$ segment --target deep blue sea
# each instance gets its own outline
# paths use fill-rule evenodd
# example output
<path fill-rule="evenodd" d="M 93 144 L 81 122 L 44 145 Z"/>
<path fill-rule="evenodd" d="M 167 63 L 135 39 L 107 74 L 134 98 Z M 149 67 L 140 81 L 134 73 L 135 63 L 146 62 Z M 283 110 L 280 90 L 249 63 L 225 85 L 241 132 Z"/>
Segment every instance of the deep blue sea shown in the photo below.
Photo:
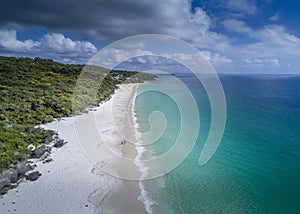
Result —
<path fill-rule="evenodd" d="M 300 76 L 286 75 L 223 75 L 219 76 L 224 89 L 227 105 L 227 121 L 224 134 L 220 145 L 210 160 L 203 167 L 198 164 L 200 154 L 209 132 L 211 118 L 211 111 L 208 97 L 200 82 L 193 76 L 180 75 L 179 79 L 187 86 L 194 96 L 200 113 L 201 123 L 197 140 L 192 152 L 178 167 L 161 177 L 149 180 L 143 182 L 147 193 L 147 199 L 153 213 L 171 213 L 186 214 L 211 213 L 300 213 Z M 145 156 L 158 156 L 168 151 L 176 141 L 181 127 L 181 121 L 180 112 L 175 102 L 167 96 L 156 91 L 150 91 L 136 98 L 135 111 L 140 132 L 149 129 L 148 116 L 154 111 L 159 111 L 163 113 L 168 121 L 164 135 L 154 143 L 146 147 Z M 144 90 L 151 86 L 168 89 L 168 93 L 180 93 L 169 80 L 170 76 L 161 76 L 155 81 L 141 86 Z"/>

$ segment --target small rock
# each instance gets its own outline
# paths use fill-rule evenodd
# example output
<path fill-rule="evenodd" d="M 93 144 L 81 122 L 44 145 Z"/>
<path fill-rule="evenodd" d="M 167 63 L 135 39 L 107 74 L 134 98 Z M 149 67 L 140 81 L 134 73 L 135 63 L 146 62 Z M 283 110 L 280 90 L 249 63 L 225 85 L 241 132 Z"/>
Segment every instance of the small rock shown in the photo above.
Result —
<path fill-rule="evenodd" d="M 18 179 L 18 171 L 15 169 L 11 169 L 13 168 L 5 170 L 2 174 L 2 178 L 6 178 L 12 182 L 16 182 Z"/>
<path fill-rule="evenodd" d="M 39 147 L 34 151 L 33 155 L 35 158 L 39 158 L 44 155 L 44 154 L 50 150 L 49 147 L 47 147 L 44 145 Z"/>
<path fill-rule="evenodd" d="M 41 173 L 39 171 L 35 171 L 30 173 L 26 176 L 26 178 L 27 180 L 34 181 L 38 179 L 39 177 L 40 175 L 41 177 Z"/>
<path fill-rule="evenodd" d="M 53 134 L 46 139 L 45 142 L 46 144 L 50 144 L 53 140 L 55 140 L 56 137 L 57 139 L 57 133 L 53 132 Z"/>
<path fill-rule="evenodd" d="M 64 140 L 60 139 L 58 140 L 54 143 L 54 147 L 59 148 L 63 146 L 64 144 Z"/>
<path fill-rule="evenodd" d="M 10 185 L 10 180 L 7 178 L 3 178 L 1 179 L 0 180 L 0 191 L 2 191 L 4 187 L 6 187 Z"/>
<path fill-rule="evenodd" d="M 16 169 L 18 173 L 19 177 L 20 175 L 24 175 L 27 171 L 32 170 L 32 167 L 30 166 L 31 165 L 24 162 L 21 162 L 16 165 Z"/>
<path fill-rule="evenodd" d="M 49 157 L 45 159 L 44 158 L 43 163 L 48 163 L 52 161 L 53 161 L 53 159 Z"/>

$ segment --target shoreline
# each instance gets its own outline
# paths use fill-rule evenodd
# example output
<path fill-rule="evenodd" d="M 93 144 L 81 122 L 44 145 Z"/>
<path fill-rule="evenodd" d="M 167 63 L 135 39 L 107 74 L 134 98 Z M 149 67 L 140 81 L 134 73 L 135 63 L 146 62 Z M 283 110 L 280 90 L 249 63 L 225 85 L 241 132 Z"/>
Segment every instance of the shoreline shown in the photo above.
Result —
<path fill-rule="evenodd" d="M 146 149 L 142 146 L 136 146 L 136 150 L 137 154 L 134 160 L 134 162 L 138 167 L 141 174 L 140 178 L 138 182 L 138 185 L 140 189 L 140 195 L 138 196 L 138 200 L 142 202 L 144 205 L 147 214 L 151 214 L 153 213 L 151 207 L 154 203 L 151 198 L 150 199 L 144 185 L 143 180 L 147 175 L 147 169 L 148 169 L 142 162 L 142 157 Z M 139 142 L 142 136 L 139 132 L 138 129 L 139 129 L 139 125 L 137 122 L 137 116 L 134 110 L 136 103 L 137 93 L 137 89 L 136 91 L 133 99 L 134 101 L 132 107 L 132 117 L 134 125 L 135 130 L 135 134 L 136 143 L 140 143 Z"/>
<path fill-rule="evenodd" d="M 76 132 L 74 128 L 74 121 L 82 121 L 93 114 L 103 118 L 97 127 L 109 142 L 112 147 L 123 156 L 127 157 L 137 157 L 136 147 L 128 143 L 121 145 L 118 143 L 120 139 L 113 128 L 113 122 L 109 120 L 109 112 L 114 104 L 115 98 L 125 95 L 128 90 L 127 96 L 131 97 L 131 101 L 136 99 L 132 94 L 136 94 L 137 84 L 124 84 L 119 87 L 108 101 L 101 103 L 99 107 L 94 108 L 86 114 L 63 118 L 41 126 L 44 128 L 56 131 L 61 139 L 70 142 L 61 148 L 53 150 L 51 154 L 52 161 L 46 164 L 38 163 L 36 169 L 42 173 L 42 176 L 34 182 L 22 181 L 17 188 L 8 191 L 0 200 L 1 205 L 0 213 L 4 213 L 10 211 L 21 211 L 25 213 L 59 213 L 63 212 L 82 213 L 146 213 L 145 206 L 138 198 L 141 194 L 140 187 L 137 181 L 133 181 L 116 178 L 106 173 L 92 163 L 86 156 L 82 150 L 81 143 L 76 136 Z M 118 158 L 109 156 L 107 160 L 112 161 L 119 165 Z M 136 130 L 129 130 L 124 125 L 124 132 L 130 132 L 135 133 Z M 137 165 L 132 171 L 134 173 L 139 173 L 139 169 Z M 116 116 L 121 118 L 123 114 Z M 134 88 L 129 85 L 136 85 Z M 86 137 L 89 138 L 89 132 Z M 134 111 L 132 105 L 131 110 Z M 68 201 L 64 200 L 68 197 Z"/>
<path fill-rule="evenodd" d="M 112 165 L 117 166 L 117 174 L 121 177 L 125 176 L 129 174 L 133 174 L 140 177 L 140 171 L 139 166 L 134 163 L 134 161 L 138 154 L 136 148 L 137 139 L 136 136 L 137 129 L 135 118 L 134 109 L 135 99 L 137 94 L 137 90 L 140 83 L 136 84 L 127 84 L 121 85 L 118 92 L 112 99 L 113 105 L 112 113 L 114 119 L 113 126 L 117 127 L 117 133 L 114 133 L 115 145 L 110 145 L 113 150 L 122 157 L 128 158 L 133 160 L 131 165 L 124 163 L 122 158 L 114 157 Z M 126 179 L 118 179 L 119 182 L 116 185 L 111 194 L 103 204 L 103 213 L 125 213 L 132 214 L 147 213 L 143 202 L 138 199 L 142 193 L 139 185 L 139 181 L 135 181 Z M 120 146 L 119 142 L 124 139 L 128 142 Z M 97 113 L 96 111 L 95 116 L 97 122 Z M 110 138 L 113 133 L 112 133 L 108 133 Z M 104 135 L 104 141 L 107 140 Z M 99 123 L 95 125 L 99 127 Z M 101 129 L 97 131 L 102 131 Z M 117 148 L 114 146 L 117 145 Z"/>

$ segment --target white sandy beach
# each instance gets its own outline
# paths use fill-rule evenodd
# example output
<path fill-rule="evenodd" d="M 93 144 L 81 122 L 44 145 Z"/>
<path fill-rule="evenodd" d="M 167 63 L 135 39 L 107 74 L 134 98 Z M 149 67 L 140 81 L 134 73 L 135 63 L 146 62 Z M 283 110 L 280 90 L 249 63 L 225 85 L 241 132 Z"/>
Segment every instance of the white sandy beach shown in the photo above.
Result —
<path fill-rule="evenodd" d="M 49 163 L 43 164 L 40 161 L 35 169 L 41 172 L 42 176 L 35 182 L 23 180 L 18 187 L 11 190 L 0 199 L 0 213 L 44 213 L 48 214 L 71 213 L 111 213 L 115 214 L 122 213 L 128 213 L 132 214 L 139 213 L 146 213 L 143 203 L 138 200 L 140 193 L 139 185 L 138 181 L 133 181 L 117 178 L 118 176 L 124 177 L 134 175 L 133 177 L 138 177 L 140 173 L 139 168 L 134 163 L 134 159 L 137 154 L 136 149 L 133 143 L 136 142 L 132 111 L 134 98 L 138 84 L 129 84 L 125 85 L 121 85 L 111 99 L 87 114 L 66 118 L 41 126 L 47 129 L 56 130 L 61 138 L 69 143 L 58 149 L 53 148 L 51 156 L 53 161 Z M 100 162 L 92 162 L 90 159 L 94 160 L 93 155 L 89 156 L 88 148 L 99 148 L 101 149 L 93 154 L 101 156 Z M 96 127 L 90 127 L 87 121 L 93 116 Z M 100 169 L 112 170 L 112 174 L 117 176 L 117 177 L 111 176 Z M 124 145 L 120 145 L 121 139 L 128 139 L 129 142 Z M 123 163 L 124 156 L 129 159 L 128 163 Z M 94 128 L 98 132 L 93 132 Z M 102 135 L 99 140 L 98 135 Z M 94 163 L 98 163 L 97 168 Z M 97 139 L 94 143 L 93 139 Z M 91 147 L 89 143 L 93 144 Z"/>

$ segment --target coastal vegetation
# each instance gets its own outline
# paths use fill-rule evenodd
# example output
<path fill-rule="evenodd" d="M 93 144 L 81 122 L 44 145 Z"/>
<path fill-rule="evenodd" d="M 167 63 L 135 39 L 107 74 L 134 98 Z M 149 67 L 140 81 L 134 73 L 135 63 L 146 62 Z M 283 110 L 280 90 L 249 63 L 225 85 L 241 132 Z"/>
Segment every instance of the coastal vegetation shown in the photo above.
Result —
<path fill-rule="evenodd" d="M 96 105 L 110 96 L 119 85 L 125 81 L 132 82 L 139 82 L 154 79 L 153 75 L 142 73 L 123 71 L 112 71 L 106 74 L 106 69 L 92 65 L 90 74 L 95 75 L 94 81 L 103 80 L 98 89 L 96 100 L 85 99 L 82 94 L 77 94 L 75 100 L 83 100 L 86 102 L 79 102 L 72 107 L 72 101 L 74 94 L 74 87 L 84 65 L 68 64 L 59 63 L 49 59 L 33 58 L 0 57 L 0 173 L 4 170 L 31 156 L 33 152 L 27 147 L 31 145 L 38 147 L 44 144 L 54 133 L 51 131 L 42 129 L 36 126 L 38 125 L 53 121 L 54 119 L 72 115 L 75 107 L 77 113 L 81 112 L 87 107 L 91 105 Z M 87 83 L 79 86 L 84 90 L 88 91 L 92 83 Z"/>

